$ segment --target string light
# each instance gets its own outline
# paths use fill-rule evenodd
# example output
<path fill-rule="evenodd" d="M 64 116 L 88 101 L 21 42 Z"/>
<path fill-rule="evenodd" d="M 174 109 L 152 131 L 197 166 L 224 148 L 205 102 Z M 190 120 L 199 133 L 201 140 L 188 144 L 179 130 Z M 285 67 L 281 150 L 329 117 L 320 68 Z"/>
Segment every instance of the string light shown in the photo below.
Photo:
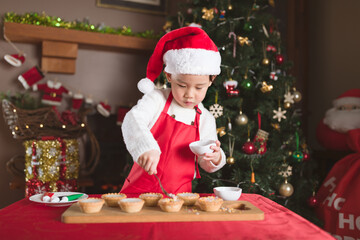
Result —
<path fill-rule="evenodd" d="M 45 126 L 42 124 L 39 125 L 41 129 L 42 128 Z"/>
<path fill-rule="evenodd" d="M 85 124 L 83 123 L 81 123 L 81 127 L 85 127 Z"/>
<path fill-rule="evenodd" d="M 66 125 L 62 125 L 62 128 L 65 129 L 66 127 Z"/>

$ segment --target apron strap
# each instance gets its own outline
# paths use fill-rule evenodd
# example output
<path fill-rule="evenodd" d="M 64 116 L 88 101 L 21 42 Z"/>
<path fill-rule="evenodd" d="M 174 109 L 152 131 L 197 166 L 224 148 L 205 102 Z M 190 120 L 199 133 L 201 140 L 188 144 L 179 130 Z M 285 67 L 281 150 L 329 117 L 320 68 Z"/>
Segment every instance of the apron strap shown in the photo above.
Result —
<path fill-rule="evenodd" d="M 200 127 L 200 116 L 202 112 L 201 111 L 198 107 L 198 105 L 197 104 L 194 108 L 196 112 L 195 120 L 194 125 L 196 128 L 196 139 L 199 140 L 200 140 L 199 125 Z M 196 172 L 196 178 L 201 178 L 199 170 L 198 157 L 199 156 L 195 155 L 195 159 L 196 165 L 195 164 Z"/>
<path fill-rule="evenodd" d="M 169 108 L 173 99 L 173 96 L 171 90 L 170 93 L 168 97 L 166 102 L 165 107 L 164 107 L 162 112 L 166 114 L 167 114 Z"/>

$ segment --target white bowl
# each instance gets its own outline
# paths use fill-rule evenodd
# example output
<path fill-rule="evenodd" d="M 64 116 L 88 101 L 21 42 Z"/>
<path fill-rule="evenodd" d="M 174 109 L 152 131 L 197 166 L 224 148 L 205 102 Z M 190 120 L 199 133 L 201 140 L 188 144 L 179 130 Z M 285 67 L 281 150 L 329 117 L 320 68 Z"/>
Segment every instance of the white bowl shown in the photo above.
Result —
<path fill-rule="evenodd" d="M 214 151 L 211 148 L 210 150 L 210 146 L 216 146 L 216 141 L 214 140 L 198 140 L 200 141 L 196 141 L 189 144 L 189 146 L 192 152 L 197 155 L 202 155 L 206 153 L 210 153 Z"/>
<path fill-rule="evenodd" d="M 241 195 L 242 191 L 242 189 L 237 187 L 214 187 L 213 190 L 216 196 L 222 198 L 223 200 L 230 201 L 235 201 L 239 199 Z"/>

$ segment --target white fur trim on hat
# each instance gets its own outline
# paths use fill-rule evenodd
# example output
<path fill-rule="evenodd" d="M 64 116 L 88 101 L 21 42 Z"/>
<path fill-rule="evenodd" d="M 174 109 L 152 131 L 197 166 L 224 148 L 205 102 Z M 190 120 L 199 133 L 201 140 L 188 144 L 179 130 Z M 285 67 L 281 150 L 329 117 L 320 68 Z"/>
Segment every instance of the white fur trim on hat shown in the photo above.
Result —
<path fill-rule="evenodd" d="M 360 97 L 344 97 L 336 99 L 333 101 L 333 105 L 336 107 L 339 107 L 343 105 L 353 104 L 360 105 Z"/>
<path fill-rule="evenodd" d="M 137 86 L 140 91 L 145 94 L 150 92 L 155 89 L 155 85 L 154 85 L 153 81 L 152 81 L 148 78 L 144 78 L 142 79 L 138 82 Z"/>
<path fill-rule="evenodd" d="M 18 79 L 25 89 L 29 89 L 30 87 L 26 81 L 26 80 L 21 74 L 20 76 L 19 74 Z"/>
<path fill-rule="evenodd" d="M 97 103 L 97 109 L 100 114 L 106 117 L 109 117 L 110 115 L 110 111 L 109 111 L 102 106 L 100 102 L 98 105 Z"/>
<path fill-rule="evenodd" d="M 177 49 L 169 50 L 163 55 L 163 60 L 166 66 L 164 71 L 173 74 L 182 74 L 205 75 L 218 75 L 221 71 L 220 67 L 221 61 L 221 57 L 219 52 L 209 50 L 192 48 L 185 48 L 181 49 Z"/>
<path fill-rule="evenodd" d="M 10 55 L 6 54 L 4 57 L 4 58 L 7 62 L 13 66 L 18 67 L 20 67 L 22 64 L 22 62 L 18 59 Z"/>

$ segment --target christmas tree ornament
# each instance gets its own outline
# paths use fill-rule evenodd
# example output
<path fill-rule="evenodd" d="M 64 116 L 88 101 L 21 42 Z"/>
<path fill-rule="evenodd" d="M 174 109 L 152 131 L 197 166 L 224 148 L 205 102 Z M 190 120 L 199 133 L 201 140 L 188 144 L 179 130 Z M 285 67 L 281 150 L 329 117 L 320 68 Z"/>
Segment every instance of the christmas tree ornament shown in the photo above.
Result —
<path fill-rule="evenodd" d="M 238 116 L 237 116 L 235 121 L 237 125 L 242 126 L 242 125 L 246 125 L 248 122 L 248 118 L 240 109 L 239 114 Z"/>
<path fill-rule="evenodd" d="M 285 178 L 290 177 L 292 174 L 292 166 L 288 165 L 287 163 L 283 163 L 281 166 L 279 174 L 280 175 Z"/>
<path fill-rule="evenodd" d="M 269 78 L 272 80 L 276 81 L 277 79 L 278 81 L 278 77 L 276 72 L 275 71 L 271 71 L 273 72 L 270 72 Z"/>
<path fill-rule="evenodd" d="M 263 40 L 263 57 L 262 64 L 266 66 L 270 64 L 270 61 L 267 57 L 265 43 Z"/>
<path fill-rule="evenodd" d="M 229 1 L 228 5 L 228 9 L 229 11 L 233 10 L 233 7 L 230 1 L 230 0 Z"/>
<path fill-rule="evenodd" d="M 44 78 L 44 74 L 41 71 L 37 66 L 35 66 L 33 67 L 24 73 L 18 76 L 18 79 L 25 89 L 29 89 L 31 87 L 36 83 L 42 79 Z"/>
<path fill-rule="evenodd" d="M 255 174 L 253 171 L 251 174 L 251 183 L 255 183 L 256 182 L 255 179 Z"/>
<path fill-rule="evenodd" d="M 249 20 L 245 22 L 244 25 L 243 30 L 248 31 L 246 32 L 250 32 L 253 28 L 253 27 Z"/>
<path fill-rule="evenodd" d="M 84 97 L 81 93 L 77 93 L 73 95 L 72 100 L 72 108 L 73 110 L 77 110 L 80 109 L 80 108 L 82 105 L 84 98 Z"/>
<path fill-rule="evenodd" d="M 277 51 L 276 47 L 272 45 L 268 45 L 266 48 L 266 51 L 269 52 L 276 52 Z"/>
<path fill-rule="evenodd" d="M 275 7 L 275 0 L 268 0 L 269 5 L 273 7 Z"/>
<path fill-rule="evenodd" d="M 206 20 L 211 21 L 214 17 L 214 8 L 208 9 L 204 7 L 202 10 L 203 15 L 202 18 Z"/>
<path fill-rule="evenodd" d="M 262 64 L 265 65 L 269 65 L 270 64 L 270 60 L 269 59 L 265 57 L 264 59 L 263 57 Z"/>
<path fill-rule="evenodd" d="M 257 3 L 256 5 L 256 1 L 255 1 L 252 6 L 252 11 L 257 11 L 261 8 L 260 7 Z"/>
<path fill-rule="evenodd" d="M 214 104 L 209 107 L 209 109 L 210 113 L 216 118 L 217 118 L 223 115 L 223 106 L 222 106 L 217 103 Z"/>
<path fill-rule="evenodd" d="M 269 133 L 261 129 L 261 116 L 259 112 L 258 113 L 258 129 L 257 133 L 254 138 L 253 142 L 257 145 L 259 145 L 259 147 L 257 147 L 256 152 L 258 154 L 264 154 L 267 150 L 266 146 L 269 134 Z"/>
<path fill-rule="evenodd" d="M 307 202 L 310 207 L 316 207 L 318 205 L 318 201 L 316 197 L 315 197 L 316 195 L 314 190 L 311 197 L 309 197 L 309 200 L 308 198 Z"/>
<path fill-rule="evenodd" d="M 289 197 L 293 194 L 294 190 L 293 186 L 291 185 L 293 184 L 288 183 L 287 179 L 286 177 L 284 183 L 281 184 L 279 190 L 280 195 L 285 197 Z"/>
<path fill-rule="evenodd" d="M 277 123 L 271 123 L 271 125 L 275 130 L 280 131 L 280 125 Z"/>
<path fill-rule="evenodd" d="M 236 56 L 236 34 L 232 31 L 231 31 L 228 36 L 228 37 L 230 40 L 233 36 L 233 58 L 237 57 Z M 232 26 L 233 26 L 233 24 L 229 24 Z"/>
<path fill-rule="evenodd" d="M 293 94 L 292 94 L 294 98 L 293 98 L 295 102 L 300 102 L 302 98 L 302 96 L 300 92 L 295 89 L 297 88 L 293 88 Z"/>
<path fill-rule="evenodd" d="M 249 90 L 253 88 L 253 82 L 249 79 L 247 77 L 245 78 L 244 76 L 244 79 L 241 83 L 242 88 L 246 89 L 244 90 Z"/>
<path fill-rule="evenodd" d="M 287 102 L 284 103 L 284 108 L 287 109 L 291 108 L 291 103 Z"/>
<path fill-rule="evenodd" d="M 247 143 L 246 141 L 242 147 L 243 152 L 249 155 L 254 154 L 256 152 L 256 148 L 254 143 L 248 138 Z"/>
<path fill-rule="evenodd" d="M 230 166 L 231 165 L 235 163 L 235 158 L 234 160 L 233 154 L 235 142 L 235 137 L 230 134 L 229 135 L 229 155 L 231 155 L 227 158 L 227 162 Z"/>
<path fill-rule="evenodd" d="M 269 38 L 269 34 L 264 24 L 262 24 L 262 29 L 264 33 L 264 35 L 268 38 Z"/>
<path fill-rule="evenodd" d="M 288 90 L 284 95 L 284 103 L 288 103 L 293 104 L 294 102 L 294 95 L 292 95 Z"/>
<path fill-rule="evenodd" d="M 111 112 L 111 106 L 107 104 L 107 101 L 103 102 L 101 102 L 97 104 L 97 110 L 101 115 L 105 117 L 109 117 Z"/>
<path fill-rule="evenodd" d="M 280 106 L 279 105 L 278 110 L 273 110 L 274 115 L 273 118 L 273 119 L 277 119 L 279 123 L 280 122 L 281 122 L 282 119 L 286 119 L 286 116 L 285 115 L 287 111 L 286 110 L 282 110 Z"/>
<path fill-rule="evenodd" d="M 72 92 L 71 92 L 66 88 L 55 78 L 52 82 L 52 80 L 48 80 L 45 84 L 34 84 L 33 87 L 33 91 L 37 91 L 39 90 L 43 92 L 43 93 L 41 101 L 43 104 L 54 106 L 61 106 L 62 96 L 64 94 L 72 95 Z"/>
<path fill-rule="evenodd" d="M 23 54 L 15 54 L 9 55 L 11 54 L 6 54 L 4 57 L 5 61 L 9 63 L 11 65 L 15 67 L 20 67 L 25 61 L 25 55 Z"/>
<path fill-rule="evenodd" d="M 298 132 L 295 132 L 296 149 L 293 153 L 292 156 L 295 160 L 296 159 L 299 163 L 303 158 L 304 157 L 302 152 L 299 149 L 299 137 Z"/>
<path fill-rule="evenodd" d="M 228 130 L 231 131 L 232 131 L 232 125 L 231 120 L 228 116 Z"/>
<path fill-rule="evenodd" d="M 301 159 L 305 162 L 310 160 L 310 154 L 306 151 L 304 151 L 303 154 L 303 159 Z"/>
<path fill-rule="evenodd" d="M 278 54 L 275 55 L 275 60 L 278 65 L 279 65 L 283 64 L 284 60 L 284 56 L 283 55 L 278 53 Z"/>
<path fill-rule="evenodd" d="M 166 33 L 167 32 L 171 31 L 172 23 L 171 21 L 166 21 L 163 27 L 163 29 Z"/>
<path fill-rule="evenodd" d="M 238 86 L 238 82 L 236 80 L 232 80 L 232 78 L 228 79 L 230 80 L 224 82 L 224 84 L 223 84 L 226 89 L 227 95 L 229 97 L 238 96 L 239 92 L 239 90 L 238 89 L 234 89 Z"/>
<path fill-rule="evenodd" d="M 225 127 L 221 127 L 216 129 L 217 133 L 219 136 L 219 137 L 223 137 L 222 136 L 226 135 Z"/>
<path fill-rule="evenodd" d="M 251 42 L 248 38 L 249 37 L 244 37 L 238 36 L 237 39 L 240 45 L 240 46 L 244 46 L 245 44 L 249 46 L 250 46 Z"/>
<path fill-rule="evenodd" d="M 220 10 L 220 14 L 219 19 L 220 21 L 224 21 L 226 18 L 225 19 L 226 10 Z"/>
<path fill-rule="evenodd" d="M 273 90 L 273 85 L 268 85 L 266 81 L 263 81 L 262 83 L 262 87 L 260 88 L 261 92 L 265 93 L 269 92 Z"/>

